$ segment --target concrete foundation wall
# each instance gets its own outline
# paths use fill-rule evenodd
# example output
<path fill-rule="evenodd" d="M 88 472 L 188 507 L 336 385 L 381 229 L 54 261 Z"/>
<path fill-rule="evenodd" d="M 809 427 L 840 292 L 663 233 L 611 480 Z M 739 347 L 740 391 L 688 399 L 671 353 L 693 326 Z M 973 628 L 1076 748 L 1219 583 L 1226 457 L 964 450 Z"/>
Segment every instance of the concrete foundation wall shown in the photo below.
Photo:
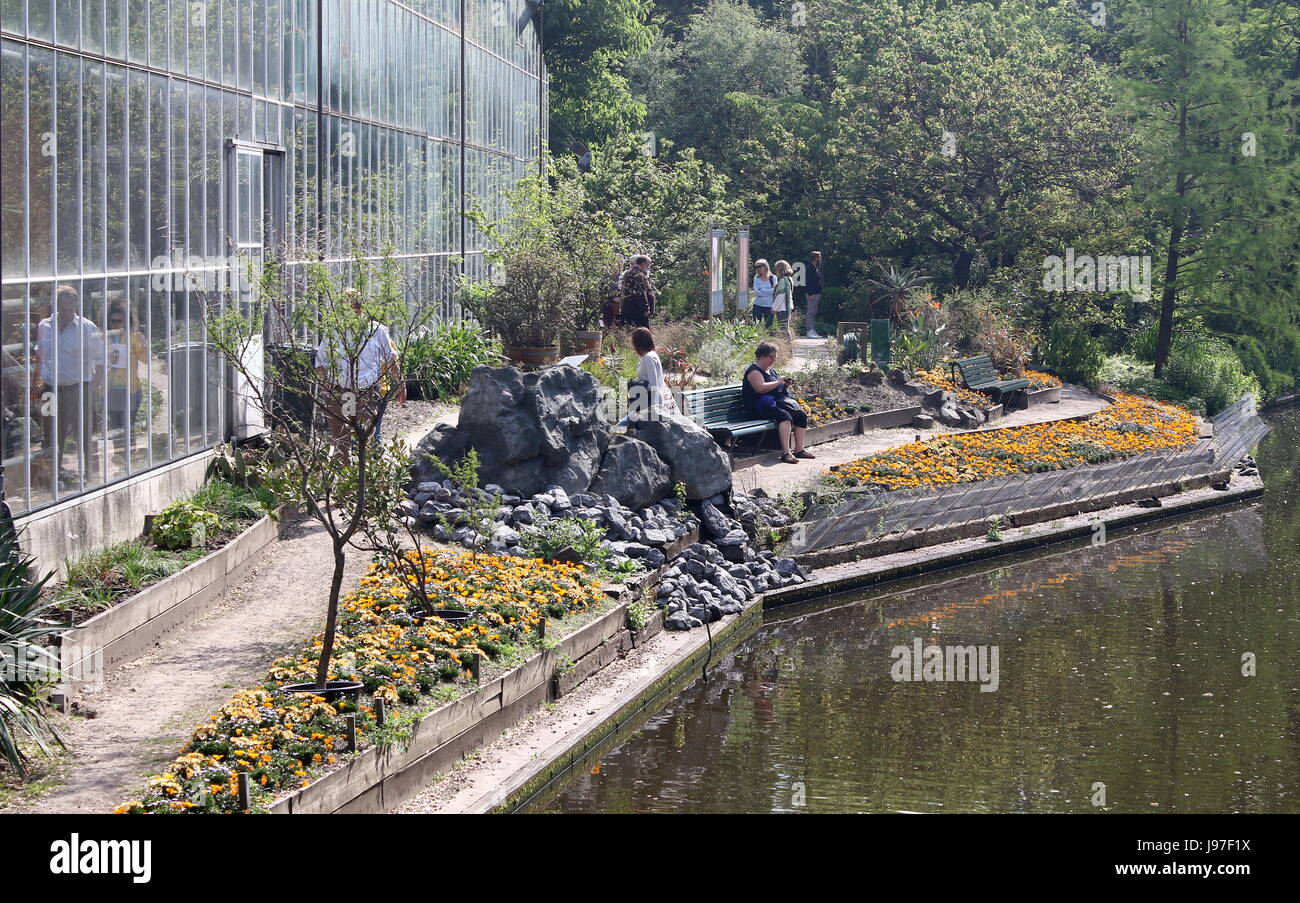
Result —
<path fill-rule="evenodd" d="M 156 513 L 169 504 L 195 491 L 202 483 L 213 450 L 209 449 L 29 515 L 16 519 L 22 547 L 36 558 L 38 572 L 54 571 L 56 582 L 64 579 L 68 562 L 96 549 L 142 535 L 145 514 Z"/>

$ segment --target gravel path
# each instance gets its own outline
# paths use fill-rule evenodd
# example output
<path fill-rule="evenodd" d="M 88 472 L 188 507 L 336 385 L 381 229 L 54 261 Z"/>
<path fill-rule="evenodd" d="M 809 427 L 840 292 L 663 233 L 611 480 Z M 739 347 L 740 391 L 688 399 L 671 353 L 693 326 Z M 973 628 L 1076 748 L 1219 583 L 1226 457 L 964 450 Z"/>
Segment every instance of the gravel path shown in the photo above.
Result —
<path fill-rule="evenodd" d="M 306 521 L 289 526 L 283 538 L 267 547 L 240 579 L 207 614 L 158 646 L 148 654 L 116 671 L 101 688 L 84 693 L 78 704 L 80 711 L 94 711 L 94 717 L 60 716 L 56 719 L 72 753 L 60 770 L 64 782 L 35 801 L 7 811 L 108 813 L 139 790 L 147 777 L 169 763 L 197 725 L 224 704 L 235 690 L 247 687 L 260 678 L 273 661 L 322 630 L 333 562 L 328 535 L 316 522 Z M 412 445 L 440 420 L 456 418 L 455 406 L 413 401 L 392 420 L 392 428 Z M 356 584 L 368 564 L 367 555 L 350 551 L 344 581 L 345 590 Z"/>

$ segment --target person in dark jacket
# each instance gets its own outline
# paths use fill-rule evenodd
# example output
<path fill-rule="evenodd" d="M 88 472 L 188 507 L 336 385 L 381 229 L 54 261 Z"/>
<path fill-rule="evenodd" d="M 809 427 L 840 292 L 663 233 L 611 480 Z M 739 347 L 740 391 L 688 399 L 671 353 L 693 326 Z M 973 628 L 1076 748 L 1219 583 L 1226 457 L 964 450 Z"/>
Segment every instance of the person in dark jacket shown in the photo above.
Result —
<path fill-rule="evenodd" d="M 620 286 L 621 294 L 621 310 L 619 314 L 619 321 L 622 325 L 634 327 L 649 327 L 649 321 L 655 310 L 656 295 L 649 277 L 651 258 L 645 255 L 636 255 L 632 260 L 632 264 L 622 277 Z"/>
<path fill-rule="evenodd" d="M 806 321 L 806 338 L 823 338 L 816 332 L 815 323 L 823 287 L 822 255 L 820 251 L 813 250 L 810 256 L 810 263 L 807 269 L 805 278 L 807 301 Z"/>
<path fill-rule="evenodd" d="M 756 348 L 755 363 L 749 365 L 742 378 L 742 408 L 751 416 L 768 419 L 776 422 L 780 443 L 782 463 L 798 464 L 800 459 L 815 459 L 814 455 L 804 448 L 806 430 L 809 423 L 806 413 L 788 391 L 791 380 L 778 375 L 773 368 L 777 350 L 775 345 L 764 341 Z"/>

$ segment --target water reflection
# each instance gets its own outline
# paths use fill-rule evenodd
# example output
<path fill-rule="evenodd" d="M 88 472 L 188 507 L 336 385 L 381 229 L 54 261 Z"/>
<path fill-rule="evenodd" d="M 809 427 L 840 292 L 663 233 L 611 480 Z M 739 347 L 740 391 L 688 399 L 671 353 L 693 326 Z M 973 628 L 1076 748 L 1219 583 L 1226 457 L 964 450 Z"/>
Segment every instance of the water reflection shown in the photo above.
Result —
<path fill-rule="evenodd" d="M 1102 784 L 1108 811 L 1300 811 L 1300 615 L 1297 611 L 1299 525 L 1293 471 L 1300 458 L 1300 413 L 1279 416 L 1259 455 L 1270 490 L 1262 502 L 1118 538 L 1101 547 L 1084 546 L 891 590 L 884 598 L 830 600 L 768 622 L 703 683 L 697 682 L 594 768 L 589 767 L 546 807 L 550 811 L 648 812 L 1089 811 Z M 896 682 L 890 678 L 891 648 L 914 640 L 937 645 L 992 644 L 1000 647 L 1000 688 L 983 694 L 976 683 Z M 1257 676 L 1242 675 L 1246 652 L 1257 660 Z"/>

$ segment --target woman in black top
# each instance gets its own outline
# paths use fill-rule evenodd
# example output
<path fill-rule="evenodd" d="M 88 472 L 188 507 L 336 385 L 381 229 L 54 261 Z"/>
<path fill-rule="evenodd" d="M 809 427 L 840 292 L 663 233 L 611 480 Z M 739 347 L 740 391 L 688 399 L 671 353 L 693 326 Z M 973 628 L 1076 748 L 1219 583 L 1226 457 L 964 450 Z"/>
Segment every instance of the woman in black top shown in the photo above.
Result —
<path fill-rule="evenodd" d="M 782 454 L 780 461 L 796 465 L 799 459 L 814 459 L 814 455 L 804 449 L 804 438 L 808 422 L 806 413 L 787 392 L 788 379 L 777 375 L 772 368 L 776 357 L 776 347 L 764 341 L 756 349 L 756 362 L 746 369 L 742 382 L 742 407 L 753 416 L 766 418 L 776 421 Z"/>

